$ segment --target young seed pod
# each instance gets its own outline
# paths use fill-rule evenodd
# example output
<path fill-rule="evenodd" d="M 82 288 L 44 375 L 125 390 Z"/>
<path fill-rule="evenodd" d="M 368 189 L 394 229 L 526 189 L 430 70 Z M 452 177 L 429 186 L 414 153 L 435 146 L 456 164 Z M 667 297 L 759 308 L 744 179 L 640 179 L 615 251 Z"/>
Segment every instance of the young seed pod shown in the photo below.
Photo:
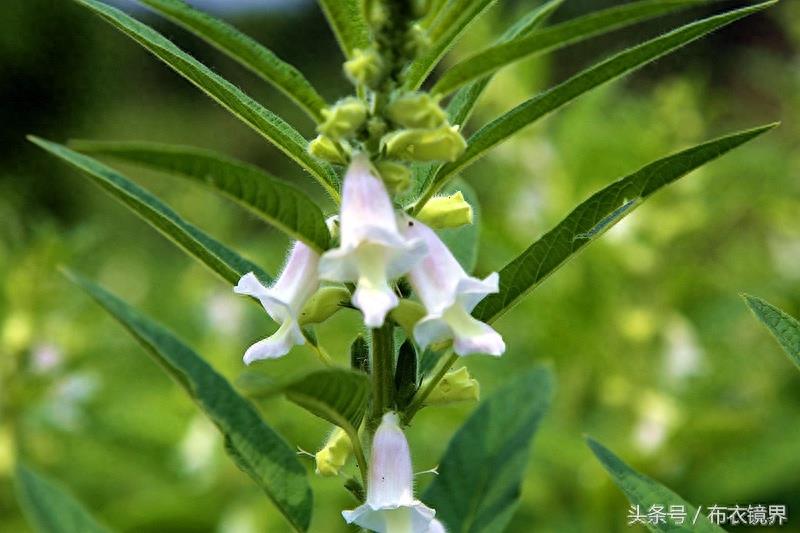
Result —
<path fill-rule="evenodd" d="M 434 129 L 407 129 L 395 131 L 383 137 L 381 143 L 387 155 L 403 160 L 418 161 L 453 161 L 461 155 L 466 148 L 466 142 L 458 130 L 458 126 L 450 126 L 446 124 Z"/>
<path fill-rule="evenodd" d="M 447 119 L 446 113 L 440 106 L 438 101 L 425 92 L 404 93 L 394 100 L 387 106 L 386 111 L 389 118 L 396 123 L 406 128 L 420 128 L 427 129 L 439 127 L 446 123 Z"/>
<path fill-rule="evenodd" d="M 319 132 L 335 141 L 352 134 L 362 127 L 367 117 L 367 105 L 361 100 L 354 97 L 350 97 L 339 101 L 332 107 L 322 111 L 325 121 L 317 127 Z"/>
<path fill-rule="evenodd" d="M 426 310 L 420 303 L 406 299 L 401 299 L 397 307 L 391 310 L 389 314 L 390 318 L 403 328 L 407 336 L 412 337 L 414 327 L 418 321 L 426 315 Z"/>
<path fill-rule="evenodd" d="M 342 165 L 346 165 L 347 161 L 341 148 L 337 142 L 323 135 L 319 135 L 310 142 L 307 149 L 310 154 L 316 157 L 335 164 Z"/>
<path fill-rule="evenodd" d="M 459 191 L 451 195 L 435 197 L 430 199 L 418 214 L 417 219 L 430 227 L 435 229 L 454 228 L 473 223 L 473 211 L 472 207 L 464 198 L 462 193 Z"/>
<path fill-rule="evenodd" d="M 355 370 L 361 371 L 368 374 L 370 373 L 369 350 L 368 345 L 362 334 L 358 336 L 351 345 L 350 351 L 351 359 L 351 367 Z"/>
<path fill-rule="evenodd" d="M 411 183 L 411 172 L 405 164 L 384 160 L 376 163 L 375 166 L 383 181 L 391 193 L 395 193 L 402 192 L 408 189 Z"/>
<path fill-rule="evenodd" d="M 328 319 L 341 309 L 343 305 L 349 302 L 350 298 L 350 293 L 345 287 L 335 286 L 327 286 L 319 289 L 306 303 L 298 318 L 300 325 L 321 323 Z"/>
<path fill-rule="evenodd" d="M 395 398 L 398 409 L 402 409 L 407 406 L 417 389 L 418 375 L 418 367 L 416 351 L 411 340 L 406 340 L 401 346 L 399 350 L 395 374 Z"/>
<path fill-rule="evenodd" d="M 352 58 L 343 64 L 344 71 L 347 77 L 355 84 L 362 84 L 367 86 L 373 88 L 378 84 L 383 76 L 384 70 L 384 63 L 379 53 L 373 49 L 361 50 L 363 49 L 354 49 Z"/>

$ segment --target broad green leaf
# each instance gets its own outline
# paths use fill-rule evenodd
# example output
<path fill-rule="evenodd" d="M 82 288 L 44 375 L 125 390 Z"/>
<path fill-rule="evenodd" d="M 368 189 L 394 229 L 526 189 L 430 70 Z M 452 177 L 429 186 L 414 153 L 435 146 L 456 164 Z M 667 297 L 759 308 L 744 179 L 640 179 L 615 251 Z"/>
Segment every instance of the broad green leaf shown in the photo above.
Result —
<path fill-rule="evenodd" d="M 248 474 L 265 492 L 296 531 L 307 531 L 312 513 L 312 495 L 303 465 L 299 461 L 293 449 L 273 430 L 264 422 L 252 404 L 237 394 L 228 382 L 190 348 L 163 327 L 99 286 L 80 276 L 68 272 L 66 276 L 85 291 L 128 330 L 154 360 L 188 393 L 224 436 L 226 447 L 239 467 Z"/>
<path fill-rule="evenodd" d="M 147 168 L 187 179 L 207 185 L 249 208 L 262 218 L 295 239 L 302 240 L 320 253 L 328 248 L 330 236 L 321 210 L 304 192 L 289 184 L 276 179 L 256 167 L 221 155 L 211 151 L 191 147 L 139 142 L 72 141 L 70 145 L 82 153 L 109 156 L 119 161 L 141 165 Z"/>
<path fill-rule="evenodd" d="M 488 296 L 475 308 L 472 315 L 483 321 L 493 321 L 509 309 L 519 300 L 578 252 L 631 212 L 646 199 L 658 190 L 693 170 L 767 131 L 776 125 L 771 124 L 716 139 L 682 151 L 649 164 L 630 175 L 600 190 L 578 206 L 562 221 L 501 270 L 499 292 Z"/>
<path fill-rule="evenodd" d="M 424 49 L 416 59 L 409 64 L 402 74 L 404 86 L 411 91 L 419 88 L 433 69 L 445 54 L 474 21 L 478 19 L 497 0 L 452 0 L 443 7 L 429 29 L 430 45 Z"/>
<path fill-rule="evenodd" d="M 436 94 L 445 95 L 472 81 L 485 76 L 505 66 L 534 54 L 553 51 L 597 35 L 603 34 L 638 22 L 697 5 L 707 3 L 707 0 L 643 0 L 595 12 L 497 44 L 467 58 L 450 69 L 436 82 L 430 92 Z"/>
<path fill-rule="evenodd" d="M 448 195 L 459 191 L 463 193 L 465 200 L 473 207 L 473 223 L 456 228 L 437 230 L 439 236 L 457 259 L 464 269 L 468 272 L 472 272 L 476 264 L 478 252 L 480 227 L 480 207 L 477 195 L 472 187 L 462 180 L 456 180 L 444 192 Z"/>
<path fill-rule="evenodd" d="M 451 440 L 438 468 L 439 473 L 425 492 L 422 500 L 437 510 L 436 517 L 443 521 L 449 533 L 488 533 L 504 531 L 518 505 L 522 483 L 533 437 L 541 419 L 549 405 L 554 387 L 551 371 L 539 367 L 511 381 L 479 406 Z"/>
<path fill-rule="evenodd" d="M 717 29 L 743 17 L 775 4 L 775 0 L 763 3 L 732 11 L 692 23 L 615 55 L 583 71 L 560 84 L 528 100 L 483 127 L 469 139 L 467 149 L 459 159 L 443 166 L 427 185 L 422 196 L 414 209 L 419 210 L 429 198 L 443 187 L 453 175 L 475 161 L 495 146 L 538 119 L 559 108 L 592 89 L 632 71 Z"/>
<path fill-rule="evenodd" d="M 78 501 L 68 492 L 57 484 L 31 469 L 20 461 L 15 468 L 15 484 L 18 499 L 25 514 L 28 519 L 40 533 L 104 533 L 109 530 L 100 525 Z"/>
<path fill-rule="evenodd" d="M 205 265 L 227 282 L 235 285 L 242 275 L 252 271 L 262 282 L 269 283 L 272 278 L 258 266 L 243 258 L 236 253 L 184 220 L 174 211 L 151 193 L 110 168 L 91 158 L 71 150 L 63 146 L 34 136 L 29 136 L 30 141 L 82 171 L 89 179 L 127 207 L 179 246 L 190 255 Z"/>
<path fill-rule="evenodd" d="M 99 15 L 105 20 L 137 42 L 178 73 L 184 77 L 272 143 L 311 174 L 325 189 L 334 200 L 338 200 L 339 179 L 330 166 L 319 161 L 306 152 L 307 141 L 293 128 L 279 117 L 266 109 L 235 86 L 180 49 L 159 33 L 121 11 L 96 0 L 75 0 Z"/>
<path fill-rule="evenodd" d="M 357 430 L 361 422 L 370 394 L 370 381 L 367 374 L 340 368 L 331 368 L 312 372 L 285 382 L 279 383 L 264 379 L 260 374 L 245 374 L 239 384 L 248 396 L 255 398 L 261 398 L 283 393 L 288 399 L 327 421 L 346 429 L 352 428 Z"/>
<path fill-rule="evenodd" d="M 351 57 L 355 49 L 366 49 L 370 44 L 371 40 L 369 30 L 363 14 L 359 0 L 318 0 L 318 1 L 339 44 L 346 57 Z"/>
<path fill-rule="evenodd" d="M 800 322 L 790 315 L 778 308 L 762 299 L 748 295 L 743 295 L 747 304 L 758 319 L 767 327 L 770 332 L 787 354 L 794 364 L 800 368 Z"/>
<path fill-rule="evenodd" d="M 682 506 L 686 513 L 686 518 L 683 525 L 668 518 L 665 522 L 656 524 L 646 523 L 646 527 L 653 532 L 668 532 L 723 533 L 723 529 L 710 522 L 703 513 L 698 513 L 697 509 L 672 491 L 648 477 L 638 473 L 607 449 L 593 439 L 588 438 L 587 442 L 592 451 L 612 478 L 614 482 L 625 494 L 633 506 L 638 506 L 641 514 L 646 515 L 651 505 L 662 505 L 666 510 L 672 505 Z"/>
<path fill-rule="evenodd" d="M 324 99 L 308 81 L 299 70 L 279 58 L 271 51 L 256 41 L 225 22 L 193 8 L 182 0 L 138 0 L 172 20 L 198 36 L 270 83 L 290 98 L 313 119 L 318 122 L 322 120 L 321 110 L 326 106 Z"/>

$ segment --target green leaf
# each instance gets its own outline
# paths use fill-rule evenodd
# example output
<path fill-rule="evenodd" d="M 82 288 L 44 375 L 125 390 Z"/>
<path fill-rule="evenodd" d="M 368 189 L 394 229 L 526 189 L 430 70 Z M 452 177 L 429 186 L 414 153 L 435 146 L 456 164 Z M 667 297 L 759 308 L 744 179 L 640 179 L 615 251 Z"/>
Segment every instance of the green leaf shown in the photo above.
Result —
<path fill-rule="evenodd" d="M 284 393 L 288 399 L 318 416 L 345 429 L 357 429 L 361 422 L 370 395 L 370 381 L 367 374 L 340 368 L 328 368 L 328 369 L 315 371 L 282 383 L 276 383 L 265 379 L 257 373 L 245 374 L 239 384 L 248 396 L 255 398 L 262 398 Z"/>
<path fill-rule="evenodd" d="M 796 319 L 778 308 L 762 299 L 747 294 L 743 295 L 748 306 L 759 320 L 767 327 L 770 332 L 787 354 L 794 364 L 800 368 L 800 322 Z"/>
<path fill-rule="evenodd" d="M 444 55 L 473 22 L 477 20 L 497 0 L 455 0 L 447 3 L 441 10 L 432 24 L 428 32 L 431 43 L 402 73 L 405 89 L 414 90 L 419 88 Z"/>
<path fill-rule="evenodd" d="M 180 384 L 223 434 L 228 449 L 238 466 L 260 486 L 296 531 L 307 531 L 312 513 L 312 495 L 303 465 L 299 461 L 294 451 L 277 433 L 264 423 L 252 404 L 237 394 L 228 382 L 191 349 L 167 330 L 93 282 L 67 271 L 68 278 L 82 288 L 129 331 L 159 365 Z"/>
<path fill-rule="evenodd" d="M 101 526 L 77 500 L 63 488 L 31 469 L 21 462 L 17 462 L 15 473 L 15 481 L 17 496 L 28 520 L 34 525 L 36 530 L 42 533 L 104 533 L 109 530 Z"/>
<path fill-rule="evenodd" d="M 643 0 L 599 11 L 494 45 L 465 59 L 451 68 L 436 82 L 431 90 L 433 94 L 445 95 L 472 81 L 487 75 L 503 67 L 537 53 L 542 53 L 556 50 L 586 39 L 645 20 L 690 7 L 707 3 L 707 0 Z"/>
<path fill-rule="evenodd" d="M 615 55 L 583 71 L 560 84 L 526 101 L 483 127 L 470 138 L 465 152 L 459 159 L 443 166 L 427 185 L 424 193 L 416 205 L 416 210 L 420 209 L 428 199 L 442 188 L 452 176 L 484 155 L 487 151 L 538 119 L 568 103 L 583 94 L 609 81 L 619 77 L 691 42 L 712 31 L 743 17 L 775 4 L 775 0 L 763 3 L 732 11 L 692 23 Z"/>
<path fill-rule="evenodd" d="M 313 119 L 319 123 L 322 119 L 321 111 L 326 105 L 325 101 L 299 70 L 277 57 L 273 52 L 227 23 L 192 7 L 182 0 L 140 0 L 140 2 L 150 7 L 198 36 L 273 85 L 291 99 Z"/>
<path fill-rule="evenodd" d="M 654 532 L 670 532 L 723 533 L 723 529 L 711 523 L 705 515 L 698 513 L 697 509 L 672 491 L 648 477 L 636 472 L 611 452 L 593 439 L 588 438 L 587 442 L 592 451 L 611 476 L 614 482 L 625 494 L 632 505 L 639 506 L 640 512 L 646 515 L 651 505 L 662 505 L 667 509 L 672 505 L 681 505 L 686 512 L 686 519 L 682 525 L 668 519 L 666 523 L 654 524 L 646 523 L 647 528 Z"/>
<path fill-rule="evenodd" d="M 501 270 L 499 292 L 488 296 L 478 304 L 473 313 L 476 318 L 488 322 L 496 319 L 579 251 L 628 214 L 655 192 L 693 170 L 769 130 L 777 124 L 771 124 L 723 137 L 701 144 L 651 163 L 630 175 L 600 190 L 578 206 L 562 221 Z"/>
<path fill-rule="evenodd" d="M 339 44 L 346 57 L 351 57 L 355 49 L 365 49 L 370 46 L 370 33 L 361 8 L 361 3 L 357 0 L 318 0 L 318 1 Z"/>
<path fill-rule="evenodd" d="M 317 160 L 306 151 L 307 141 L 293 128 L 279 117 L 266 109 L 235 86 L 180 49 L 159 33 L 117 9 L 95 0 L 74 0 L 101 16 L 105 20 L 137 42 L 178 73 L 184 77 L 272 143 L 311 174 L 325 189 L 334 200 L 338 201 L 339 180 L 331 167 Z"/>
<path fill-rule="evenodd" d="M 71 141 L 70 145 L 79 151 L 87 154 L 111 156 L 119 161 L 141 165 L 147 168 L 187 179 L 207 185 L 249 208 L 262 218 L 295 239 L 302 241 L 321 253 L 328 248 L 330 237 L 322 211 L 304 192 L 289 184 L 276 179 L 256 167 L 221 155 L 211 151 L 191 147 L 139 142 Z"/>
<path fill-rule="evenodd" d="M 533 437 L 541 419 L 549 405 L 554 387 L 551 371 L 539 367 L 513 380 L 481 404 L 451 440 L 439 467 L 439 473 L 425 492 L 422 500 L 437 510 L 436 517 L 443 521 L 449 533 L 487 533 L 504 531 L 518 505 L 522 483 Z"/>
<path fill-rule="evenodd" d="M 494 75 L 490 74 L 459 89 L 449 102 L 446 109 L 451 123 L 464 126 L 468 120 L 478 100 Z M 540 25 L 544 23 L 565 0 L 551 0 L 530 11 L 527 15 L 523 17 L 502 36 L 494 44 L 502 44 L 518 37 L 525 36 L 531 33 Z"/>
<path fill-rule="evenodd" d="M 179 246 L 190 255 L 205 265 L 227 282 L 235 285 L 242 275 L 252 271 L 263 283 L 270 283 L 271 277 L 259 267 L 247 260 L 184 220 L 174 211 L 155 196 L 112 169 L 89 157 L 73 151 L 61 145 L 33 136 L 29 136 L 30 141 L 82 171 L 92 181 Z"/>
<path fill-rule="evenodd" d="M 445 194 L 449 195 L 459 191 L 463 193 L 465 200 L 473 207 L 473 223 L 456 228 L 437 230 L 439 236 L 467 272 L 473 272 L 477 260 L 480 228 L 480 207 L 477 195 L 472 187 L 462 180 L 456 180 L 445 190 Z"/>

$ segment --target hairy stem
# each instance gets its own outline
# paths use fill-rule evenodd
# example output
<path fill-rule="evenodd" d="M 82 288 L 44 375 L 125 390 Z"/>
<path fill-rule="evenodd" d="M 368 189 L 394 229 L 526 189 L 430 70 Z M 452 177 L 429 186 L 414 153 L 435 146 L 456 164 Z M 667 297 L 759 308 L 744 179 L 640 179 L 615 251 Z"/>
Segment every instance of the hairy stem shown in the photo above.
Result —
<path fill-rule="evenodd" d="M 394 382 L 394 350 L 393 327 L 388 319 L 383 326 L 372 330 L 372 367 L 371 371 L 373 391 L 371 412 L 367 426 L 368 433 L 372 434 L 377 427 L 384 412 L 392 408 L 393 404 Z"/>

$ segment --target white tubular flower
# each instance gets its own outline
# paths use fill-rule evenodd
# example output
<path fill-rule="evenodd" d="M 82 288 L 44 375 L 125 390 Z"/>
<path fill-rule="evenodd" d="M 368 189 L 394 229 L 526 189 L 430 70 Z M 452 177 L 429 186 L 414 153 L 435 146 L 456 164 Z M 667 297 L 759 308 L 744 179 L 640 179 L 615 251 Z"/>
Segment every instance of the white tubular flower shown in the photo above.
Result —
<path fill-rule="evenodd" d="M 421 241 L 405 239 L 399 231 L 396 214 L 383 182 L 371 172 L 369 161 L 363 154 L 354 157 L 344 179 L 340 220 L 341 243 L 339 247 L 325 252 L 320 261 L 320 278 L 340 282 L 355 282 L 357 286 L 351 302 L 363 312 L 365 325 L 371 328 L 381 327 L 387 313 L 398 304 L 398 298 L 390 286 L 389 281 L 406 273 L 422 256 L 424 250 Z"/>
<path fill-rule="evenodd" d="M 408 443 L 398 423 L 398 416 L 394 413 L 386 413 L 374 436 L 367 489 L 367 502 L 355 509 L 341 512 L 346 521 L 379 533 L 429 533 L 432 521 L 436 512 L 413 497 L 413 474 Z"/>
<path fill-rule="evenodd" d="M 428 251 L 424 259 L 410 270 L 408 277 L 412 287 L 426 308 L 427 314 L 414 326 L 414 338 L 424 347 L 436 342 L 452 339 L 455 353 L 461 356 L 478 353 L 500 356 L 505 350 L 505 344 L 502 338 L 493 328 L 471 316 L 472 310 L 486 295 L 497 292 L 499 277 L 496 272 L 481 280 L 467 275 L 445 244 L 439 238 L 434 231 L 417 220 L 410 219 L 406 222 L 404 232 L 407 237 L 422 239 Z"/>
<path fill-rule="evenodd" d="M 312 296 L 319 286 L 318 268 L 320 256 L 303 242 L 295 241 L 285 265 L 277 281 L 269 287 L 264 286 L 252 272 L 244 274 L 234 289 L 235 293 L 256 297 L 272 319 L 280 324 L 279 328 L 272 336 L 257 342 L 248 348 L 243 359 L 247 365 L 257 360 L 278 358 L 288 353 L 293 346 L 304 344 L 305 340 L 298 319 L 305 303 Z"/>

